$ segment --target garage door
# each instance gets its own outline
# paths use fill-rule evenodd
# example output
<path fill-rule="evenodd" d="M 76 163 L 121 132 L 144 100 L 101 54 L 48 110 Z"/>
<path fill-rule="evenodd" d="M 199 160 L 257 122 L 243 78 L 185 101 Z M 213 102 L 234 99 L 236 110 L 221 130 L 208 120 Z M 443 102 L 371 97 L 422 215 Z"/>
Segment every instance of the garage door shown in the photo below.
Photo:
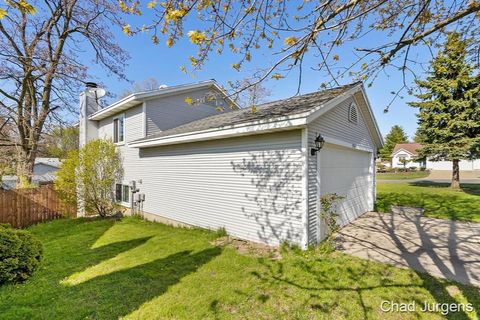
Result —
<path fill-rule="evenodd" d="M 338 223 L 342 226 L 352 221 L 364 213 L 373 209 L 373 201 L 374 196 L 373 189 L 373 178 L 372 153 L 327 144 L 319 153 L 320 169 L 320 195 L 335 193 L 345 198 L 338 204 L 338 212 L 339 216 Z"/>

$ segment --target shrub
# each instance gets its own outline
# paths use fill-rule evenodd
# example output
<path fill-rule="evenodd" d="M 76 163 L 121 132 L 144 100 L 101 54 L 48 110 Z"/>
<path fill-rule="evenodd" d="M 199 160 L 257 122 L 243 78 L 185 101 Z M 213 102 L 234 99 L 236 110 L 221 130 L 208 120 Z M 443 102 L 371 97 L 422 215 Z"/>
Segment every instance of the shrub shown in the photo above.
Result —
<path fill-rule="evenodd" d="M 72 205 L 76 205 L 78 196 L 87 214 L 95 214 L 104 217 L 115 213 L 118 207 L 114 198 L 114 186 L 115 182 L 122 181 L 123 170 L 122 169 L 121 156 L 113 142 L 100 139 L 90 141 L 78 151 L 73 151 L 69 153 L 68 157 L 62 164 L 56 175 L 55 187 L 63 201 Z"/>
<path fill-rule="evenodd" d="M 216 238 L 218 238 L 228 236 L 228 234 L 225 228 L 223 227 L 221 227 L 216 230 L 215 229 L 215 234 Z"/>
<path fill-rule="evenodd" d="M 326 194 L 321 196 L 320 201 L 321 204 L 320 219 L 325 222 L 327 229 L 327 235 L 326 239 L 328 242 L 331 238 L 333 233 L 337 231 L 339 228 L 337 221 L 337 205 L 341 200 L 346 198 L 335 193 L 331 194 Z"/>
<path fill-rule="evenodd" d="M 43 251 L 41 242 L 28 232 L 24 230 L 13 229 L 7 225 L 0 225 L 0 284 L 11 282 L 21 282 L 27 280 L 37 268 L 41 260 Z"/>

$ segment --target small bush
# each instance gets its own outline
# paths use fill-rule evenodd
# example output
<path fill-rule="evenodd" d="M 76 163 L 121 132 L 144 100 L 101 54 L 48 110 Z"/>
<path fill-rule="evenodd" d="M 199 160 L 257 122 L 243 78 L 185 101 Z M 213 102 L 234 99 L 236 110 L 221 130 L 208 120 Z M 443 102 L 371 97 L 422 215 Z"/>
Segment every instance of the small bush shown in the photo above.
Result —
<path fill-rule="evenodd" d="M 41 242 L 38 240 L 28 232 L 24 230 L 13 229 L 7 225 L 0 225 L 0 284 L 11 282 L 22 282 L 29 278 L 37 268 L 41 260 L 43 251 Z"/>
<path fill-rule="evenodd" d="M 225 228 L 223 227 L 221 227 L 216 230 L 215 229 L 215 234 L 216 238 L 224 237 L 228 235 L 228 234 Z"/>

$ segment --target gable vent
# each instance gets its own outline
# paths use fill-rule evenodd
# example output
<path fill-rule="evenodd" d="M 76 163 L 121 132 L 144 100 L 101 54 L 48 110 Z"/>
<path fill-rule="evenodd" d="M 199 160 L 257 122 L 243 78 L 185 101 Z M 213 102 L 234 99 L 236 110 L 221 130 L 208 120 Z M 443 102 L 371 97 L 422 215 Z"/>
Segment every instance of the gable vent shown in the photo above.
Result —
<path fill-rule="evenodd" d="M 349 122 L 356 124 L 358 123 L 358 118 L 357 109 L 355 105 L 355 104 L 351 103 L 348 109 L 348 118 Z"/>

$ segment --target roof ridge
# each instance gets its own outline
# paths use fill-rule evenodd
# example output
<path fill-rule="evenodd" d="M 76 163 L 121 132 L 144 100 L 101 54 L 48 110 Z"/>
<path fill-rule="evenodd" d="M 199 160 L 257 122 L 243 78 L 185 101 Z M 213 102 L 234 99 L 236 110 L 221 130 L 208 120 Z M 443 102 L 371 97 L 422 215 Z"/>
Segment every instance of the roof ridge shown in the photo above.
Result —
<path fill-rule="evenodd" d="M 345 87 L 353 87 L 357 85 L 362 83 L 361 81 L 358 81 L 339 86 L 314 91 L 302 94 L 291 96 L 287 98 L 283 98 L 274 100 L 260 104 L 255 107 L 259 108 L 272 103 L 277 103 L 281 101 L 289 101 L 287 100 L 303 97 L 310 95 L 322 93 L 329 91 L 337 90 L 341 89 L 345 89 Z M 242 109 L 246 109 L 251 107 L 250 105 L 249 107 L 241 108 Z"/>

